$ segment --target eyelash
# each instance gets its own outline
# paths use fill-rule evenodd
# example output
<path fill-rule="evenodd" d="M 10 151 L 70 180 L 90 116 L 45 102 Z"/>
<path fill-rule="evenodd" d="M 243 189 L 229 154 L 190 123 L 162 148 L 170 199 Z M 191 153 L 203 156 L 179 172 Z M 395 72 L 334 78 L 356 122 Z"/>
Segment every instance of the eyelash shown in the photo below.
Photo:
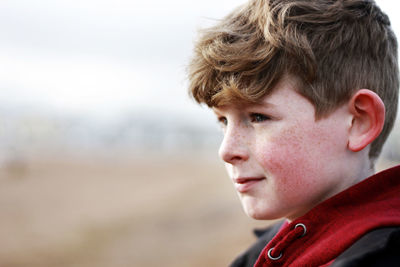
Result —
<path fill-rule="evenodd" d="M 270 120 L 270 117 L 267 116 L 259 113 L 251 113 L 250 116 L 251 122 L 256 123 L 260 123 L 265 121 Z"/>
<path fill-rule="evenodd" d="M 259 113 L 252 113 L 248 116 L 250 116 L 250 122 L 255 123 L 260 123 L 271 119 L 267 116 Z M 226 117 L 219 117 L 218 120 L 219 123 L 225 126 L 228 124 L 228 119 L 227 121 Z"/>
<path fill-rule="evenodd" d="M 218 123 L 222 124 L 222 125 L 226 126 L 228 123 L 227 119 L 224 117 L 218 117 Z"/>

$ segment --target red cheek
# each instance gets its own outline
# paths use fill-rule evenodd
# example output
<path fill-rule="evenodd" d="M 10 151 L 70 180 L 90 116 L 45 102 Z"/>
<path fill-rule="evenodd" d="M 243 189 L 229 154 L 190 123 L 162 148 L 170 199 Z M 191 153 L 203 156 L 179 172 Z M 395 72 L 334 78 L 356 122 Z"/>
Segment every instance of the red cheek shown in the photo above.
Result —
<path fill-rule="evenodd" d="M 303 182 L 302 179 L 305 175 L 304 170 L 308 160 L 308 152 L 305 140 L 301 134 L 292 128 L 285 131 L 282 131 L 278 137 L 271 138 L 265 145 L 263 149 L 259 153 L 261 154 L 262 164 L 264 167 L 266 172 L 280 180 L 273 182 L 279 183 L 279 186 L 285 186 L 287 190 Z"/>

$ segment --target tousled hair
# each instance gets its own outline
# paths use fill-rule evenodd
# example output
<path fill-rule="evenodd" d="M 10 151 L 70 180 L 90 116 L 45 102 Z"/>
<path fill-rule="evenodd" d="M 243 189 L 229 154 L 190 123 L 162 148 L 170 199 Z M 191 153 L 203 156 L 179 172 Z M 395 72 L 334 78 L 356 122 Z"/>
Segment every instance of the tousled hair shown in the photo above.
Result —
<path fill-rule="evenodd" d="M 299 93 L 308 99 L 314 105 L 316 119 L 322 118 L 350 99 L 357 90 L 364 88 L 372 90 L 379 95 L 385 104 L 386 112 L 385 123 L 381 134 L 371 145 L 369 156 L 374 160 L 379 154 L 383 145 L 393 126 L 396 116 L 399 84 L 397 54 L 397 42 L 388 18 L 372 0 L 252 0 L 248 3 L 236 9 L 213 27 L 203 30 L 196 43 L 194 55 L 188 68 L 189 80 L 189 92 L 197 102 L 206 104 L 211 107 L 259 102 L 263 97 L 271 93 L 278 81 L 287 74 L 294 75 L 301 81 L 297 89 Z"/>

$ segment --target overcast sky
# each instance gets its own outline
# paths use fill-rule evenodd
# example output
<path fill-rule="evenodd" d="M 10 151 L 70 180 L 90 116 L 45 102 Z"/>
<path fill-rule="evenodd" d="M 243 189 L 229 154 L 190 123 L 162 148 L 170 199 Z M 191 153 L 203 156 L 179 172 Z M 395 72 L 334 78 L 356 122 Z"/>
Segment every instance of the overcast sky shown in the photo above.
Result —
<path fill-rule="evenodd" d="M 211 23 L 213 19 L 221 18 L 234 7 L 246 1 L 243 0 L 215 1 L 207 0 L 197 1 L 173 0 L 166 1 L 106 0 L 0 0 L 0 110 L 40 108 L 50 112 L 79 115 L 103 117 L 111 117 L 140 110 L 163 112 L 171 111 L 187 113 L 198 113 L 200 109 L 186 96 L 185 66 L 188 62 L 197 29 Z M 399 5 L 397 0 L 378 0 L 377 2 L 389 16 L 396 32 L 400 37 Z"/>

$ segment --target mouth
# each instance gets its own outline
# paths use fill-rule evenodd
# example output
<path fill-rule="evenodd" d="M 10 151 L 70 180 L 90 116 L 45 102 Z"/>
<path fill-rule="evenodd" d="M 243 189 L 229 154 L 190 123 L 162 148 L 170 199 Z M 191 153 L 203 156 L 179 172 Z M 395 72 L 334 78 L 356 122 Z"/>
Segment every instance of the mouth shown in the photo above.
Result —
<path fill-rule="evenodd" d="M 261 182 L 267 178 L 263 177 L 245 177 L 243 178 L 237 178 L 233 179 L 235 186 L 236 190 L 241 193 L 245 193 L 245 192 L 249 191 L 256 186 Z"/>

